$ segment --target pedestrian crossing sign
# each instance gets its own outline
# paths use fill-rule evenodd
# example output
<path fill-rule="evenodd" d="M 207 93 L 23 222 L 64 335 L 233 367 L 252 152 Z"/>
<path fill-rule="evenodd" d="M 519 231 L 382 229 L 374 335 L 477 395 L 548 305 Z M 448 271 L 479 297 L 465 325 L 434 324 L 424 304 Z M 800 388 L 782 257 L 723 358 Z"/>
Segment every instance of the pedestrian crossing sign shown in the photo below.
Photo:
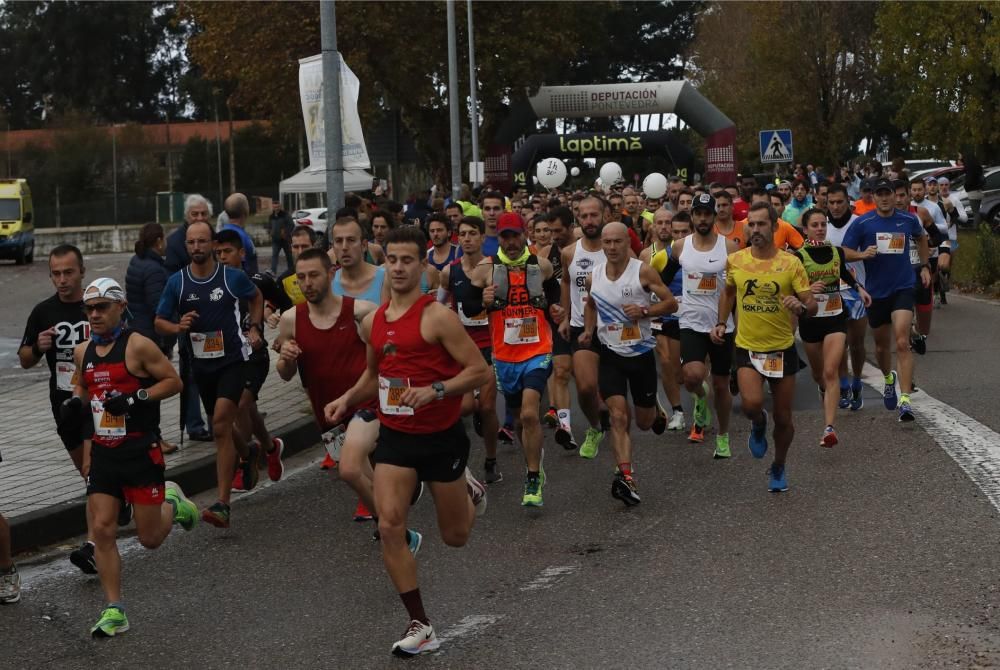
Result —
<path fill-rule="evenodd" d="M 760 158 L 762 163 L 772 163 L 793 162 L 792 133 L 790 129 L 778 129 L 776 130 L 762 130 L 759 134 Z"/>

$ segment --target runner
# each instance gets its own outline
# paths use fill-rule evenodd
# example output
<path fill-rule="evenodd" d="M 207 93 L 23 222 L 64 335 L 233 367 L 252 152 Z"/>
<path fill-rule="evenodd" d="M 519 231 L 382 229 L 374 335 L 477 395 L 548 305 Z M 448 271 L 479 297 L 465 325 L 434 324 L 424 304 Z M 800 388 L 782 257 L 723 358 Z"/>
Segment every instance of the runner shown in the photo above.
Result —
<path fill-rule="evenodd" d="M 348 296 L 376 304 L 381 304 L 388 296 L 388 287 L 385 283 L 386 268 L 365 260 L 369 244 L 364 237 L 364 232 L 360 224 L 355 219 L 345 218 L 336 221 L 331 232 L 332 248 L 340 268 L 336 271 L 332 285 L 333 293 L 340 296 Z"/>
<path fill-rule="evenodd" d="M 18 352 L 20 365 L 25 369 L 30 369 L 44 359 L 49 369 L 49 399 L 58 434 L 76 469 L 85 478 L 83 471 L 83 440 L 79 434 L 58 430 L 60 405 L 72 396 L 76 369 L 74 358 L 75 347 L 90 338 L 90 327 L 84 312 L 82 280 L 85 274 L 82 252 L 73 245 L 63 244 L 53 248 L 49 255 L 49 276 L 56 290 L 53 296 L 37 304 L 29 316 Z M 93 537 L 89 536 L 81 546 L 70 553 L 69 560 L 85 574 L 96 574 Z M 125 505 L 120 521 L 127 525 L 131 514 Z"/>
<path fill-rule="evenodd" d="M 618 222 L 605 224 L 602 233 L 602 243 L 606 261 L 598 264 L 586 282 L 589 298 L 586 304 L 584 329 L 579 337 L 582 345 L 589 345 L 596 327 L 600 362 L 598 379 L 600 390 L 610 412 L 612 440 L 617 466 L 612 485 L 612 495 L 629 507 L 641 502 L 633 474 L 630 412 L 634 411 L 637 428 L 643 431 L 649 430 L 657 417 L 657 380 L 654 350 L 655 342 L 650 317 L 662 316 L 677 310 L 677 302 L 654 270 L 648 264 L 630 257 L 630 240 L 626 226 Z M 633 410 L 628 407 L 627 394 L 631 390 Z M 651 303 L 652 294 L 659 299 Z"/>
<path fill-rule="evenodd" d="M 130 630 L 121 591 L 121 562 L 116 542 L 120 506 L 131 503 L 139 542 L 149 550 L 160 546 L 176 522 L 189 531 L 198 522 L 198 511 L 175 483 L 164 480 L 165 465 L 159 444 L 159 402 L 179 393 L 183 384 L 170 362 L 153 341 L 124 327 L 122 320 L 126 308 L 124 291 L 113 279 L 101 278 L 92 282 L 82 294 L 90 326 L 90 342 L 79 343 L 74 352 L 76 367 L 83 372 L 77 376 L 72 397 L 62 403 L 60 423 L 75 433 L 87 424 L 92 424 L 92 435 L 85 449 L 83 467 L 87 480 L 89 523 L 94 538 L 96 562 L 106 604 L 91 633 L 94 638 L 115 636 Z M 206 223 L 196 225 L 211 233 Z"/>
<path fill-rule="evenodd" d="M 746 246 L 746 241 L 743 229 L 744 220 L 734 220 L 733 215 L 733 207 L 732 196 L 725 191 L 721 191 L 716 201 L 715 232 L 723 237 L 736 243 L 738 249 Z"/>
<path fill-rule="evenodd" d="M 561 311 L 571 317 L 559 323 L 559 334 L 571 344 L 573 373 L 576 381 L 577 399 L 589 425 L 584 441 L 579 450 L 579 456 L 590 459 L 596 457 L 604 432 L 601 419 L 597 383 L 599 356 L 592 342 L 587 346 L 582 345 L 578 339 L 584 325 L 583 316 L 584 302 L 587 294 L 586 281 L 597 264 L 605 260 L 600 238 L 604 223 L 604 204 L 601 199 L 591 196 L 580 201 L 577 218 L 582 236 L 576 243 L 562 249 L 561 265 L 564 269 L 561 282 Z M 556 438 L 564 448 L 569 448 L 569 441 L 574 442 L 571 431 L 568 436 L 557 433 Z M 569 419 L 567 408 L 567 425 Z"/>
<path fill-rule="evenodd" d="M 428 257 L 428 263 L 440 272 L 462 254 L 462 250 L 458 245 L 451 242 L 452 231 L 447 218 L 442 214 L 435 213 L 428 218 L 427 229 L 431 245 Z"/>
<path fill-rule="evenodd" d="M 799 320 L 799 332 L 805 347 L 813 378 L 818 386 L 823 403 L 826 426 L 820 440 L 820 446 L 832 447 L 838 443 L 834 422 L 840 398 L 832 392 L 844 359 L 849 311 L 844 306 L 841 285 L 859 295 L 864 307 L 870 306 L 871 298 L 850 272 L 842 248 L 831 245 L 827 239 L 827 214 L 820 209 L 812 208 L 802 213 L 801 220 L 807 235 L 806 245 L 795 253 L 805 267 L 810 287 L 818 306 L 816 316 Z"/>
<path fill-rule="evenodd" d="M 481 297 L 473 293 L 463 305 L 466 317 L 478 315 L 485 309 L 488 313 L 497 386 L 504 396 L 506 406 L 515 418 L 515 430 L 521 442 L 527 467 L 522 506 L 542 507 L 545 480 L 540 413 L 540 401 L 552 368 L 552 343 L 550 325 L 544 316 L 549 304 L 559 298 L 559 285 L 553 278 L 552 263 L 531 253 L 526 244 L 523 219 L 516 213 L 504 213 L 496 226 L 501 245 L 496 260 L 478 265 L 471 276 L 472 286 L 482 291 Z"/>
<path fill-rule="evenodd" d="M 280 292 L 273 303 L 265 306 L 265 315 L 268 325 L 273 328 L 277 328 L 282 313 L 306 301 L 298 285 L 294 264 L 298 256 L 307 249 L 315 248 L 316 238 L 315 232 L 307 226 L 298 226 L 292 232 L 291 239 L 292 267 L 277 277 L 276 283 Z"/>
<path fill-rule="evenodd" d="M 367 367 L 356 385 L 325 407 L 325 418 L 334 426 L 348 417 L 351 409 L 377 397 L 380 426 L 375 452 L 374 491 L 384 563 L 411 620 L 402 639 L 392 645 L 392 654 L 405 657 L 435 650 L 440 646 L 424 609 L 417 581 L 415 558 L 408 548 L 407 518 L 412 492 L 419 481 L 429 482 L 444 543 L 457 548 L 466 544 L 475 518 L 486 510 L 486 491 L 466 467 L 470 445 L 460 418 L 462 395 L 484 385 L 488 378 L 488 366 L 453 312 L 420 292 L 419 283 L 426 261 L 426 239 L 419 229 L 411 226 L 394 229 L 386 237 L 387 265 L 392 286 L 391 299 L 362 321 L 361 336 L 367 340 Z"/>
<path fill-rule="evenodd" d="M 910 251 L 915 245 L 920 264 L 919 273 L 920 283 L 924 289 L 929 289 L 931 283 L 926 232 L 914 215 L 895 209 L 893 183 L 882 177 L 873 186 L 877 209 L 856 219 L 851 225 L 844 238 L 843 244 L 848 260 L 864 259 L 867 289 L 872 299 L 868 312 L 869 324 L 872 329 L 876 347 L 876 358 L 884 377 L 883 403 L 887 410 L 897 409 L 899 421 L 913 421 L 914 417 L 910 403 L 914 363 L 909 341 L 914 305 L 914 274 L 910 261 Z M 892 368 L 892 339 L 896 345 L 897 369 Z M 848 249 L 866 252 L 850 254 Z M 897 396 L 896 383 L 901 391 Z"/>
<path fill-rule="evenodd" d="M 910 247 L 910 262 L 914 269 L 917 279 L 914 285 L 915 315 L 915 324 L 910 336 L 910 345 L 913 351 L 921 355 L 925 355 L 927 348 L 926 340 L 930 334 L 933 314 L 934 298 L 933 286 L 936 279 L 940 246 L 947 240 L 947 225 L 940 207 L 926 198 L 925 182 L 918 178 L 908 183 L 902 180 L 893 184 L 897 188 L 896 207 L 902 211 L 907 211 L 916 216 L 927 234 L 928 256 L 927 263 L 931 276 L 931 286 L 924 288 L 919 280 L 921 261 L 914 247 Z M 909 203 L 902 199 L 902 191 L 908 187 L 910 199 Z"/>
<path fill-rule="evenodd" d="M 489 318 L 485 309 L 469 318 L 463 309 L 463 304 L 471 300 L 482 302 L 470 279 L 477 267 L 482 263 L 491 263 L 493 259 L 482 256 L 481 247 L 485 229 L 482 219 L 475 217 L 462 217 L 458 229 L 462 255 L 442 271 L 442 287 L 439 301 L 447 304 L 456 311 L 467 332 L 479 349 L 484 359 L 491 369 L 488 381 L 478 389 L 474 419 L 475 431 L 483 437 L 485 454 L 484 471 L 484 480 L 488 485 L 502 481 L 503 476 L 497 465 L 497 442 L 498 420 L 496 412 L 496 381 L 492 369 L 493 364 L 492 345 L 489 328 Z"/>
<path fill-rule="evenodd" d="M 550 406 L 543 420 L 555 429 L 555 441 L 567 450 L 577 450 L 578 446 L 573 437 L 570 419 L 570 393 L 569 386 L 572 375 L 572 354 L 571 345 L 558 330 L 559 324 L 567 318 L 561 304 L 552 304 L 546 314 L 552 334 L 553 373 L 548 381 L 548 394 Z M 549 211 L 548 224 L 552 242 L 546 257 L 553 266 L 553 278 L 561 283 L 563 274 L 562 257 L 562 250 L 573 243 L 573 214 L 567 207 L 556 207 Z"/>
<path fill-rule="evenodd" d="M 243 485 L 251 490 L 257 481 L 257 453 L 243 441 L 234 426 L 242 393 L 251 383 L 247 362 L 251 350 L 262 335 L 263 297 L 244 272 L 217 264 L 212 254 L 212 230 L 206 223 L 188 225 L 186 243 L 192 264 L 169 277 L 158 306 L 155 326 L 158 333 L 168 335 L 190 333 L 193 351 L 193 371 L 206 414 L 211 417 L 217 450 L 217 471 L 218 501 L 202 512 L 202 519 L 219 528 L 229 528 L 231 488 L 238 455 L 244 460 Z M 249 336 L 244 335 L 239 310 L 240 299 L 249 302 L 250 321 Z M 178 324 L 170 320 L 174 312 L 181 316 Z"/>
<path fill-rule="evenodd" d="M 730 256 L 726 262 L 726 287 L 719 302 L 717 323 L 712 332 L 712 339 L 717 345 L 723 344 L 728 336 L 728 325 L 734 306 L 738 311 L 739 328 L 735 338 L 739 388 L 743 412 L 752 423 L 748 445 L 754 458 L 763 458 L 767 451 L 767 412 L 763 407 L 764 399 L 763 382 L 768 381 L 773 399 L 775 455 L 769 470 L 769 492 L 782 492 L 788 489 L 786 467 L 787 453 L 794 436 L 792 413 L 795 378 L 799 363 L 789 311 L 800 315 L 817 313 L 817 304 L 809 288 L 808 278 L 801 262 L 793 256 L 776 248 L 774 244 L 774 233 L 777 228 L 777 214 L 769 205 L 758 203 L 751 206 L 745 228 L 751 246 Z"/>
<path fill-rule="evenodd" d="M 500 216 L 505 210 L 505 198 L 501 192 L 487 190 L 481 195 L 480 206 L 486 232 L 482 247 L 482 252 L 484 256 L 495 257 L 499 248 L 499 241 L 496 228 Z"/>
<path fill-rule="evenodd" d="M 950 191 L 950 181 L 945 175 L 937 178 L 939 193 L 939 201 L 944 208 L 949 222 L 948 231 L 948 239 L 939 246 L 938 285 L 941 304 L 947 305 L 947 293 L 950 289 L 950 271 L 953 260 L 958 248 L 957 233 L 958 226 L 968 223 L 968 216 L 958 195 Z"/>
<path fill-rule="evenodd" d="M 739 250 L 736 243 L 714 232 L 715 201 L 709 194 L 702 194 L 696 199 L 691 216 L 695 233 L 672 243 L 670 258 L 661 275 L 665 284 L 672 285 L 678 272 L 682 273 L 683 288 L 679 316 L 680 353 L 684 386 L 694 398 L 693 424 L 687 440 L 693 443 L 703 443 L 706 429 L 712 423 L 712 413 L 708 406 L 709 387 L 705 377 L 711 372 L 718 429 L 713 458 L 730 458 L 729 431 L 732 397 L 729 388 L 730 371 L 733 361 L 733 321 L 731 317 L 726 321 L 725 335 L 717 342 L 712 336 L 719 308 L 727 256 Z M 706 356 L 711 361 L 710 368 L 705 365 Z"/>

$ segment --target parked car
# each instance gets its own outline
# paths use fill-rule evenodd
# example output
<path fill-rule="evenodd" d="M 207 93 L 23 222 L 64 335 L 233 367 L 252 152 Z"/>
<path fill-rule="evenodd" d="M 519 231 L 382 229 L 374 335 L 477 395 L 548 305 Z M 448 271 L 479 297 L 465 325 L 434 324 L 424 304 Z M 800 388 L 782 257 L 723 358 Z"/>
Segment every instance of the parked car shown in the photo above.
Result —
<path fill-rule="evenodd" d="M 293 211 L 292 218 L 296 226 L 301 225 L 311 227 L 317 235 L 321 242 L 321 246 L 325 246 L 324 242 L 326 241 L 328 229 L 327 214 L 327 208 L 313 208 Z"/>
<path fill-rule="evenodd" d="M 922 178 L 929 175 L 938 178 L 943 176 L 949 180 L 951 193 L 956 194 L 959 198 L 965 210 L 967 217 L 967 223 L 959 225 L 966 227 L 972 227 L 972 211 L 970 202 L 964 188 L 965 175 L 964 168 L 956 166 L 949 167 L 918 170 L 911 173 L 911 179 Z"/>
<path fill-rule="evenodd" d="M 17 265 L 33 262 L 35 242 L 33 231 L 33 209 L 31 191 L 25 179 L 0 179 L 0 258 L 13 259 Z"/>
<path fill-rule="evenodd" d="M 980 206 L 980 214 L 983 221 L 988 224 L 994 233 L 1000 234 L 1000 190 L 995 190 L 987 195 L 985 194 Z"/>

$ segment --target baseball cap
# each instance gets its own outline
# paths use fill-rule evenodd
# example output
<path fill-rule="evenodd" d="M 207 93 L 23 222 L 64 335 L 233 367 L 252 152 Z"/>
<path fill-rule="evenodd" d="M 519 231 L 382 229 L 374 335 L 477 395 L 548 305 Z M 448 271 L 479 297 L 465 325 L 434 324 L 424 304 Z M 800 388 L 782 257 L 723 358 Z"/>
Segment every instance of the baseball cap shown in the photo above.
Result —
<path fill-rule="evenodd" d="M 716 206 L 715 199 L 710 194 L 704 193 L 695 198 L 692 205 L 692 211 L 699 209 L 707 209 L 714 213 L 716 210 Z"/>
<path fill-rule="evenodd" d="M 499 217 L 496 230 L 498 235 L 507 232 L 511 232 L 524 233 L 524 222 L 520 214 L 512 212 L 506 212 Z"/>
<path fill-rule="evenodd" d="M 125 293 L 119 284 L 114 279 L 108 278 L 98 278 L 88 285 L 83 294 L 83 298 L 84 302 L 99 299 L 122 303 L 126 302 Z"/>
<path fill-rule="evenodd" d="M 871 189 L 873 192 L 886 191 L 894 191 L 894 189 L 892 181 L 885 177 L 872 180 Z"/>
<path fill-rule="evenodd" d="M 937 183 L 937 179 L 933 176 L 932 175 L 928 175 L 923 178 L 924 183 L 930 183 L 932 182 Z"/>
<path fill-rule="evenodd" d="M 937 180 L 936 180 L 938 184 L 950 184 L 950 180 L 945 176 L 942 176 L 937 178 Z"/>
<path fill-rule="evenodd" d="M 869 191 L 873 190 L 873 186 L 877 179 L 871 178 L 866 178 L 861 181 L 860 188 L 863 191 L 867 190 Z"/>

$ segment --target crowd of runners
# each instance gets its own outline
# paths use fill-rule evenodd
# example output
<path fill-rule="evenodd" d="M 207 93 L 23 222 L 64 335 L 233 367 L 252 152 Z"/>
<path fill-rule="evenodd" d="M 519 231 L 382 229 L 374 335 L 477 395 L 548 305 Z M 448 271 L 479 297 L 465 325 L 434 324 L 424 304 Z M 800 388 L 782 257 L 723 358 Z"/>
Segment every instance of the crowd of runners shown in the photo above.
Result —
<path fill-rule="evenodd" d="M 329 250 L 308 226 L 291 231 L 293 266 L 280 276 L 258 273 L 243 222 L 248 217 L 247 198 L 235 193 L 224 202 L 229 223 L 214 231 L 211 204 L 198 194 L 187 197 L 184 224 L 163 241 L 180 258 L 155 307 L 155 332 L 180 341 L 182 375 L 171 362 L 171 352 L 129 326 L 131 297 L 117 280 L 102 276 L 84 286 L 84 256 L 70 244 L 53 248 L 47 262 L 56 293 L 31 311 L 19 353 L 22 367 L 48 364 L 53 418 L 67 452 L 86 483 L 88 537 L 69 557 L 82 572 L 99 575 L 106 602 L 91 634 L 108 638 L 129 630 L 122 594 L 117 529 L 133 520 L 142 546 L 158 547 L 176 524 L 189 531 L 201 520 L 222 529 L 240 521 L 231 508 L 231 492 L 255 488 L 263 470 L 273 482 L 282 479 L 283 441 L 271 435 L 256 405 L 274 356 L 281 380 L 302 385 L 328 449 L 322 468 L 334 468 L 357 496 L 356 521 L 373 520 L 387 570 L 410 621 L 391 651 L 404 657 L 436 649 L 439 644 L 420 597 L 415 560 L 424 536 L 408 524 L 408 510 L 429 488 L 443 542 L 462 547 L 487 504 L 487 490 L 506 479 L 497 462 L 498 443 L 520 445 L 524 470 L 505 474 L 509 485 L 523 486 L 521 506 L 543 507 L 547 444 L 594 460 L 606 442 L 614 458 L 609 494 L 628 507 L 641 504 L 632 439 L 635 431 L 672 432 L 700 444 L 714 432 L 713 458 L 731 458 L 730 423 L 735 396 L 750 425 L 747 447 L 755 459 L 771 455 L 765 490 L 787 492 L 796 372 L 807 366 L 822 399 L 825 429 L 799 444 L 835 448 L 837 413 L 862 411 L 866 332 L 871 329 L 883 382 L 883 405 L 898 421 L 913 421 L 914 355 L 926 353 L 936 293 L 946 303 L 947 275 L 956 242 L 938 183 L 875 175 L 860 184 L 860 197 L 852 201 L 845 185 L 799 179 L 764 185 L 751 175 L 734 184 L 689 185 L 673 177 L 662 200 L 631 187 L 509 195 L 488 188 L 448 202 L 427 201 L 416 218 L 374 208 L 355 196 L 330 219 Z M 184 390 L 197 389 L 217 451 L 217 501 L 199 511 L 177 484 L 165 480 L 158 404 Z M 20 580 L 10 555 L 9 529 L 0 516 L 0 603 L 18 602 Z M 463 417 L 468 417 L 476 438 L 470 440 Z M 691 406 L 683 406 L 681 387 L 690 394 Z"/>

